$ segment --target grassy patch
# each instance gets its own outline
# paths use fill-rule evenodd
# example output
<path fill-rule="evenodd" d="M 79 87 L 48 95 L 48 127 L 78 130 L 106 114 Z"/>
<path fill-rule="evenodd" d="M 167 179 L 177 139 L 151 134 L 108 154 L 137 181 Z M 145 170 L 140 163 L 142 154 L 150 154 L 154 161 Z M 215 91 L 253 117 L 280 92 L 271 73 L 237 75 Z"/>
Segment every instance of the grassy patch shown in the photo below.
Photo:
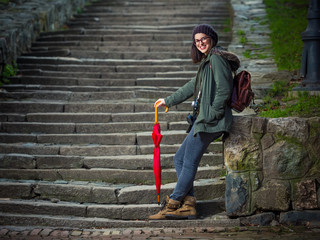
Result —
<path fill-rule="evenodd" d="M 270 37 L 272 42 L 272 46 L 275 60 L 278 66 L 279 70 L 295 70 L 300 69 L 303 43 L 301 39 L 301 33 L 305 31 L 308 22 L 306 18 L 309 4 L 309 0 L 264 0 L 266 7 L 266 11 L 268 16 L 271 33 Z"/>
<path fill-rule="evenodd" d="M 264 102 L 259 108 L 259 116 L 264 117 L 276 118 L 283 117 L 295 116 L 300 117 L 309 117 L 320 116 L 320 96 L 309 95 L 309 92 L 302 92 L 298 91 L 293 94 L 291 90 L 296 85 L 289 82 L 281 81 L 276 81 L 273 85 L 266 96 L 263 100 Z"/>

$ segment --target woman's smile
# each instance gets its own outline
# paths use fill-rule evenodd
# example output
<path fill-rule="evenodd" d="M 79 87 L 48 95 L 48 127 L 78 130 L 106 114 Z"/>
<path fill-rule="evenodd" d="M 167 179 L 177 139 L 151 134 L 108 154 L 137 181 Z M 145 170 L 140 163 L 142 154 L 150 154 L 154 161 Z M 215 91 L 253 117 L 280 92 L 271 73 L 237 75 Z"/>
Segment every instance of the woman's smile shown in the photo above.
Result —
<path fill-rule="evenodd" d="M 205 34 L 201 33 L 197 33 L 199 34 L 195 34 L 194 41 L 194 43 L 199 51 L 206 55 L 208 54 L 213 46 L 212 47 L 212 42 L 210 37 Z"/>

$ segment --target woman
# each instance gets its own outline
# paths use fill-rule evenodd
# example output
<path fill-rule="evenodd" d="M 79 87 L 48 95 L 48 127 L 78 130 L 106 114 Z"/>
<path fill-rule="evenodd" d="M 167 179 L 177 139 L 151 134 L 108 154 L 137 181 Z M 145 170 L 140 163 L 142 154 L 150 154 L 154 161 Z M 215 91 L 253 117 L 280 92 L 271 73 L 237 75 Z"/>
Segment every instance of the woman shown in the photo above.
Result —
<path fill-rule="evenodd" d="M 178 180 L 175 188 L 172 194 L 166 198 L 166 202 L 163 209 L 158 213 L 149 217 L 150 220 L 173 219 L 196 219 L 196 213 L 195 207 L 196 201 L 194 194 L 193 184 L 199 163 L 209 144 L 223 134 L 229 131 L 232 121 L 232 114 L 231 109 L 228 103 L 232 92 L 233 82 L 232 72 L 237 70 L 240 64 L 239 60 L 234 54 L 224 51 L 220 48 L 216 47 L 218 40 L 218 35 L 212 26 L 206 24 L 202 24 L 195 27 L 193 31 L 193 44 L 191 50 L 191 56 L 194 63 L 200 63 L 196 76 L 170 96 L 163 99 L 158 99 L 153 106 L 158 107 L 160 106 L 171 107 L 180 103 L 194 96 L 195 98 L 199 97 L 200 101 L 196 102 L 199 106 L 194 117 L 195 121 L 190 131 L 174 157 L 174 162 Z"/>

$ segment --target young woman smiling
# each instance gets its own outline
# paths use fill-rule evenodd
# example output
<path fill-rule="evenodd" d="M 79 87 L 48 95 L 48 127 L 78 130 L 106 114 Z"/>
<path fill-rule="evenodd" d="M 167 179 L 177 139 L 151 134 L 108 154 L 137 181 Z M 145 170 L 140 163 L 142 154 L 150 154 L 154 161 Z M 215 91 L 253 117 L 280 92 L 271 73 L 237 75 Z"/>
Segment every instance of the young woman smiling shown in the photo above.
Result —
<path fill-rule="evenodd" d="M 193 96 L 199 106 L 193 118 L 194 122 L 190 131 L 175 155 L 174 161 L 177 177 L 177 184 L 172 194 L 166 197 L 166 201 L 162 210 L 158 213 L 149 217 L 150 220 L 173 219 L 196 219 L 196 199 L 194 195 L 194 191 L 193 184 L 200 161 L 209 144 L 223 134 L 228 132 L 232 123 L 232 114 L 230 106 L 228 104 L 232 91 L 233 85 L 233 77 L 232 73 L 239 68 L 240 62 L 237 56 L 216 46 L 218 39 L 218 35 L 212 26 L 206 24 L 202 24 L 195 27 L 192 34 L 193 42 L 191 49 L 191 58 L 194 63 L 200 63 L 196 76 L 170 96 L 156 100 L 154 107 L 164 106 L 169 107 L 179 104 Z"/>

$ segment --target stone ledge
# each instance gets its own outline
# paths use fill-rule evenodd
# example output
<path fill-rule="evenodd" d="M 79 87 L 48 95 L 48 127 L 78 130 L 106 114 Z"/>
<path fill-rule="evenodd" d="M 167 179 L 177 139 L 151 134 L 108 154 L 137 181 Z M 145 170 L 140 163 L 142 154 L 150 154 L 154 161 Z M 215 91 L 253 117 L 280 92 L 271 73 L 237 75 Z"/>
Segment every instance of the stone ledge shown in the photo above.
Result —
<path fill-rule="evenodd" d="M 58 30 L 78 9 L 83 7 L 90 0 L 56 0 L 52 1 L 48 0 L 32 0 L 22 4 L 18 4 L 5 10 L 0 10 L 0 20 L 2 23 L 0 29 L 0 63 L 6 63 L 10 64 L 17 59 L 18 56 L 23 52 L 27 51 L 33 41 L 38 37 L 41 32 Z"/>

